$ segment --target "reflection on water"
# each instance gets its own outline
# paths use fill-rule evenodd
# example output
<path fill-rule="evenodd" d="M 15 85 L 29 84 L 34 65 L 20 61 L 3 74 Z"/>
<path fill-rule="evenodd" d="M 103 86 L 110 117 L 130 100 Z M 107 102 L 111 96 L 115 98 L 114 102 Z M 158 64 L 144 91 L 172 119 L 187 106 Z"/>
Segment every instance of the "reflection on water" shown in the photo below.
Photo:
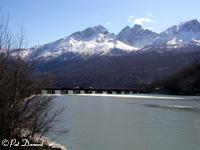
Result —
<path fill-rule="evenodd" d="M 162 110 L 164 108 L 174 110 L 172 109 L 182 110 L 191 111 L 195 112 L 200 113 L 200 108 L 191 106 L 187 106 L 177 105 L 164 105 L 150 104 L 142 104 L 145 105 L 147 107 L 161 108 Z"/>
<path fill-rule="evenodd" d="M 64 145 L 70 150 L 190 150 L 200 150 L 200 101 L 199 97 L 180 97 L 170 98 L 166 96 L 142 95 L 142 97 L 138 95 L 132 96 L 117 97 L 115 96 L 104 97 L 100 96 L 85 96 L 61 96 L 56 98 L 56 106 L 60 107 L 67 106 L 67 108 L 60 118 L 64 121 L 59 124 L 56 128 L 61 128 L 66 127 L 69 131 L 69 133 L 61 136 L 57 141 Z"/>

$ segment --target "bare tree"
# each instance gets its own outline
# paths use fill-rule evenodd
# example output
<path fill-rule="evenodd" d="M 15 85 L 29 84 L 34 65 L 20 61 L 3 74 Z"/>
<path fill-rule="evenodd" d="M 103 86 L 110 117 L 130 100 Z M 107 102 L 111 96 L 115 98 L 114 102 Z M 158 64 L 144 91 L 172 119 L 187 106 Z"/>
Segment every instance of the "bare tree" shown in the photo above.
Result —
<path fill-rule="evenodd" d="M 45 96 L 40 95 L 44 82 L 36 80 L 33 76 L 33 62 L 29 62 L 23 58 L 23 55 L 26 50 L 24 46 L 24 32 L 22 29 L 18 37 L 14 38 L 12 34 L 9 32 L 8 28 L 9 18 L 5 19 L 1 16 L 0 23 L 0 140 L 8 139 L 6 140 L 27 138 L 33 141 L 37 137 L 42 137 L 49 132 L 53 131 L 53 126 L 58 116 L 63 110 L 54 110 L 52 107 L 53 97 Z"/>

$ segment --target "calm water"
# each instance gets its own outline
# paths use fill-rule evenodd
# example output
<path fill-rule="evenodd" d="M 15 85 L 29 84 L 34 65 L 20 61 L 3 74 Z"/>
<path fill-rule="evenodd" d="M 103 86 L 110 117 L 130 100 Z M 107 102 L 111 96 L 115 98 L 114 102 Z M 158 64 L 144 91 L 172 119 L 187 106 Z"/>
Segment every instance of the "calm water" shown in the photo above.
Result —
<path fill-rule="evenodd" d="M 62 135 L 57 141 L 67 147 L 68 150 L 200 150 L 200 98 L 196 97 L 174 97 L 150 95 L 145 95 L 129 97 L 113 97 L 91 96 L 75 96 L 61 96 L 56 98 L 56 106 L 60 107 L 67 106 L 67 108 L 63 113 L 61 117 L 64 121 L 59 124 L 58 128 L 65 128 L 70 131 L 65 135 Z"/>

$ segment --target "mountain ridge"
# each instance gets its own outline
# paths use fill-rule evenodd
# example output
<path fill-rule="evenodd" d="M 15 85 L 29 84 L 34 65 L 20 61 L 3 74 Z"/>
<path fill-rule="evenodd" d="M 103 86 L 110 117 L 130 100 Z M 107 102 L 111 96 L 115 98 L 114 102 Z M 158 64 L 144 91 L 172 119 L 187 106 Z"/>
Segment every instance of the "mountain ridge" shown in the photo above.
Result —
<path fill-rule="evenodd" d="M 126 44 L 130 45 L 135 47 L 142 48 L 147 45 L 151 44 L 154 39 L 158 36 L 158 34 L 154 32 L 147 29 L 143 29 L 142 26 L 138 25 L 134 25 L 131 29 L 129 26 L 127 26 L 120 31 L 116 36 L 116 39 L 125 43 Z"/>
<path fill-rule="evenodd" d="M 154 43 L 156 39 L 146 45 L 142 48 L 136 48 L 126 44 L 116 39 L 116 35 L 108 32 L 108 30 L 101 26 L 90 27 L 82 31 L 76 32 L 66 37 L 45 45 L 38 47 L 33 51 L 37 54 L 34 58 L 38 59 L 35 73 L 37 77 L 47 74 L 53 76 L 51 87 L 81 87 L 85 88 L 92 87 L 101 89 L 102 88 L 112 88 L 137 89 L 142 89 L 157 80 L 161 80 L 183 68 L 188 65 L 200 60 L 200 44 L 198 41 L 199 34 L 198 27 L 199 22 L 193 21 L 177 24 L 173 29 L 179 28 L 181 30 L 174 30 L 177 32 L 165 33 L 167 37 L 159 40 L 165 40 L 164 45 L 162 42 Z M 193 33 L 194 29 L 196 34 L 190 34 L 188 40 L 187 38 L 178 44 L 175 39 L 173 44 L 168 41 L 173 41 L 173 37 L 180 35 L 188 36 L 185 34 L 179 34 L 183 31 L 187 33 Z M 133 29 L 139 31 L 139 33 L 149 31 L 144 29 L 140 26 L 136 25 Z M 133 28 L 125 27 L 129 30 Z M 169 31 L 169 27 L 168 29 L 164 31 Z M 156 38 L 161 35 L 160 33 Z M 193 23 L 196 27 L 193 27 Z"/>
<path fill-rule="evenodd" d="M 68 53 L 73 53 L 76 55 L 80 55 L 84 57 L 108 55 L 122 55 L 129 52 L 136 51 L 142 51 L 149 50 L 156 46 L 161 48 L 163 47 L 167 50 L 175 49 L 192 45 L 196 46 L 200 46 L 200 24 L 198 20 L 195 19 L 179 23 L 178 25 L 174 25 L 168 28 L 159 34 L 154 32 L 147 29 L 143 29 L 141 25 L 135 25 L 131 28 L 132 27 L 127 26 L 120 31 L 117 35 L 109 32 L 104 26 L 100 25 L 92 27 L 87 28 L 84 30 L 75 32 L 68 36 L 60 39 L 53 42 L 42 45 L 35 47 L 30 48 L 27 55 L 33 57 L 41 59 L 47 59 L 45 60 L 53 59 L 62 55 L 66 55 Z"/>
<path fill-rule="evenodd" d="M 170 27 L 164 31 L 160 33 L 153 43 L 153 44 L 157 45 L 164 44 L 173 45 L 177 45 L 183 43 L 192 42 L 190 41 L 195 41 L 200 42 L 200 22 L 196 19 L 194 19 L 186 22 L 182 22 L 177 25 L 174 25 Z"/>

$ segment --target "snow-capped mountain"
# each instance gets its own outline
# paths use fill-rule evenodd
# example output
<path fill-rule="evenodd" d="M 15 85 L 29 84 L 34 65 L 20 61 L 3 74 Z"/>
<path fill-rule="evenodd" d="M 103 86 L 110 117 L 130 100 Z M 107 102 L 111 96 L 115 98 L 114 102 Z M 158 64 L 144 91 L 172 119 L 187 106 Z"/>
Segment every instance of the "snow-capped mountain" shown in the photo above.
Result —
<path fill-rule="evenodd" d="M 110 34 L 106 28 L 101 25 L 98 26 L 92 27 L 90 27 L 88 28 L 83 31 L 79 31 L 74 33 L 69 36 L 70 37 L 80 41 L 83 40 L 87 40 L 85 41 L 89 40 L 87 41 L 94 39 L 92 38 L 97 38 L 95 37 L 99 36 L 99 34 L 105 35 L 109 35 L 112 36 L 112 34 Z"/>
<path fill-rule="evenodd" d="M 200 24 L 196 19 L 170 27 L 165 31 L 158 34 L 151 31 L 143 29 L 140 25 L 136 25 L 132 28 L 126 26 L 117 36 L 108 32 L 108 30 L 102 26 L 91 27 L 81 31 L 76 32 L 66 37 L 50 43 L 29 49 L 27 56 L 29 56 L 37 59 L 35 75 L 40 76 L 46 73 L 53 77 L 53 81 L 52 86 L 60 88 L 61 87 L 81 87 L 85 88 L 92 87 L 99 89 L 110 89 L 114 88 L 119 89 L 128 89 L 126 88 L 137 89 L 146 86 L 157 80 L 163 79 L 175 73 L 179 70 L 186 66 L 191 65 L 195 62 L 199 63 L 200 57 Z"/>
<path fill-rule="evenodd" d="M 195 19 L 196 20 L 191 20 L 187 22 L 183 22 L 177 25 L 172 26 L 168 28 L 168 29 L 163 32 L 160 33 L 158 37 L 154 40 L 153 45 L 166 45 L 171 48 L 175 48 L 184 46 L 188 44 L 195 44 L 200 45 L 200 23 L 199 21 Z"/>
<path fill-rule="evenodd" d="M 158 34 L 147 29 L 143 29 L 140 25 L 137 25 L 133 26 L 133 28 L 129 28 L 131 27 L 127 26 L 123 29 L 121 31 L 116 37 L 116 41 L 117 40 L 121 41 L 129 45 L 136 47 L 141 48 L 152 43 L 152 42 L 158 35 Z"/>
<path fill-rule="evenodd" d="M 181 23 L 170 27 L 166 30 L 158 34 L 147 29 L 143 29 L 140 25 L 135 25 L 131 28 L 127 26 L 118 34 L 109 33 L 107 29 L 101 25 L 93 27 L 90 27 L 82 31 L 76 32 L 66 37 L 53 42 L 42 45 L 36 47 L 30 48 L 26 55 L 32 58 L 38 58 L 47 60 L 59 57 L 60 56 L 65 56 L 64 59 L 68 59 L 67 55 L 75 55 L 87 57 L 92 56 L 105 56 L 121 55 L 121 54 L 134 51 L 141 52 L 148 50 L 156 50 L 160 52 L 175 50 L 179 51 L 183 49 L 189 50 L 196 49 L 200 48 L 200 22 L 197 20 L 189 20 L 191 21 Z"/>
<path fill-rule="evenodd" d="M 58 40 L 54 42 L 39 46 L 39 47 L 32 48 L 32 52 L 34 52 L 30 55 L 34 55 L 37 54 L 37 57 L 42 58 L 49 59 L 57 57 L 67 53 L 71 53 L 78 54 L 84 56 L 103 55 L 108 54 L 114 49 L 116 49 L 121 50 L 126 52 L 130 51 L 134 51 L 138 49 L 138 48 L 133 47 L 126 44 L 117 40 L 114 39 L 115 35 L 110 33 L 109 33 L 107 29 L 100 25 L 98 26 L 92 27 L 85 29 L 86 30 L 76 32 L 64 38 Z"/>

